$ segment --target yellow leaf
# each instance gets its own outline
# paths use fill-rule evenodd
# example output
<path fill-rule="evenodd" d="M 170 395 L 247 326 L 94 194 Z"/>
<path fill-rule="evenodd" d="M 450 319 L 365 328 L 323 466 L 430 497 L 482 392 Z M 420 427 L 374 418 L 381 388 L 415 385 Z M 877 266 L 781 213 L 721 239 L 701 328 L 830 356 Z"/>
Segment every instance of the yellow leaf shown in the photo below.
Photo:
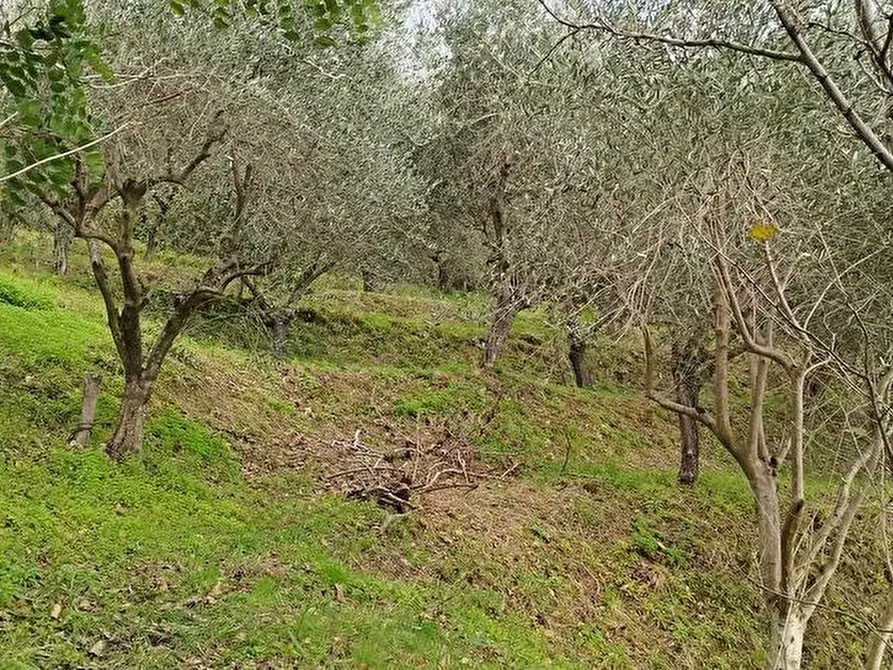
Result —
<path fill-rule="evenodd" d="M 762 220 L 758 219 L 751 226 L 749 233 L 750 237 L 756 241 L 763 242 L 770 240 L 777 231 L 779 229 L 772 223 L 768 223 Z"/>

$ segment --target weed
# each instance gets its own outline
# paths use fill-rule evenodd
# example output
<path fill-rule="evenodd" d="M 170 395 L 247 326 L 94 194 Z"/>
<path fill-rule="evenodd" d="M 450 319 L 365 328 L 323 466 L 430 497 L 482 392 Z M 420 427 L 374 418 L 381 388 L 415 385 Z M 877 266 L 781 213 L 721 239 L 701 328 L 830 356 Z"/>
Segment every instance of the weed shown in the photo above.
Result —
<path fill-rule="evenodd" d="M 631 548 L 636 552 L 646 558 L 652 558 L 656 556 L 660 549 L 660 543 L 653 531 L 645 520 L 641 518 L 633 518 L 632 523 L 633 531 L 629 539 Z"/>

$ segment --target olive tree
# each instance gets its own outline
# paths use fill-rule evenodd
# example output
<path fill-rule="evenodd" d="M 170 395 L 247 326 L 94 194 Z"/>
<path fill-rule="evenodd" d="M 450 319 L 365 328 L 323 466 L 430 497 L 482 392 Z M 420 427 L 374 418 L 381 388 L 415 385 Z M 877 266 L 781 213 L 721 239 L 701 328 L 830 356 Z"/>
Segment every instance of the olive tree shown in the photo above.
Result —
<path fill-rule="evenodd" d="M 712 432 L 746 477 L 754 498 L 761 578 L 770 620 L 767 668 L 797 668 L 801 665 L 807 626 L 832 582 L 850 541 L 857 511 L 867 501 L 891 431 L 886 411 L 890 393 L 889 334 L 880 317 L 889 306 L 889 286 L 867 271 L 880 248 L 848 243 L 838 229 L 842 216 L 852 228 L 869 232 L 876 224 L 857 195 L 866 182 L 874 182 L 873 165 L 840 149 L 843 138 L 803 122 L 804 98 L 799 91 L 783 99 L 770 97 L 773 88 L 755 80 L 747 95 L 700 107 L 703 113 L 716 115 L 720 123 L 695 123 L 710 134 L 700 138 L 694 163 L 686 164 L 689 142 L 676 147 L 670 139 L 656 168 L 671 170 L 670 163 L 680 161 L 686 172 L 663 184 L 654 197 L 669 203 L 653 234 L 667 237 L 675 232 L 694 270 L 683 285 L 688 303 L 710 305 L 713 321 L 699 346 L 712 343 L 709 366 L 713 378 L 712 402 L 668 398 L 658 390 L 654 337 L 646 330 L 646 390 L 651 400 Z M 809 391 L 818 374 L 829 376 L 835 392 L 833 408 L 853 431 L 836 497 L 832 502 L 817 494 L 809 495 L 806 486 L 808 447 L 823 438 L 819 424 L 822 413 L 830 411 L 825 399 Z M 748 398 L 744 412 L 735 411 L 735 380 L 740 372 L 739 359 L 749 367 Z M 685 275 L 670 261 L 673 283 L 659 282 L 653 288 L 668 299 L 654 302 L 666 308 Z M 773 411 L 769 394 L 784 398 L 784 415 Z M 780 486 L 779 473 L 789 472 L 791 488 Z M 824 165 L 809 160 L 812 151 L 827 157 Z"/>
<path fill-rule="evenodd" d="M 563 54 L 559 63 L 545 60 L 550 45 L 550 26 L 528 3 L 516 3 L 511 14 L 485 4 L 442 7 L 436 22 L 443 56 L 428 66 L 437 87 L 432 97 L 437 111 L 431 137 L 415 151 L 420 171 L 431 182 L 425 197 L 437 227 L 432 232 L 432 258 L 440 265 L 447 256 L 442 244 L 460 244 L 465 257 L 479 259 L 478 271 L 495 302 L 481 357 L 482 367 L 491 367 L 498 358 L 518 313 L 540 302 L 562 302 L 572 314 L 583 311 L 592 297 L 571 288 L 588 282 L 593 267 L 605 270 L 612 240 L 600 232 L 617 205 L 603 178 L 617 153 L 604 132 L 609 125 L 601 115 L 593 120 L 577 85 L 566 74 L 575 71 L 595 79 L 599 70 L 610 66 L 610 60 L 593 61 L 584 50 Z M 578 363 L 585 343 L 578 338 L 570 338 Z M 606 85 L 601 89 L 606 97 L 621 92 Z"/>
<path fill-rule="evenodd" d="M 567 29 L 562 41 L 593 31 L 643 48 L 644 60 L 663 53 L 678 72 L 699 69 L 723 84 L 711 94 L 727 113 L 713 123 L 698 116 L 703 106 L 679 105 L 677 125 L 660 127 L 667 137 L 677 137 L 683 123 L 708 130 L 707 136 L 669 153 L 654 153 L 654 172 L 671 170 L 680 159 L 689 173 L 655 189 L 655 200 L 673 205 L 655 228 L 664 239 L 683 226 L 690 230 L 682 239 L 685 252 L 700 248 L 701 281 L 684 284 L 715 314 L 706 340 L 712 344 L 713 407 L 666 397 L 658 391 L 655 346 L 646 330 L 647 395 L 664 407 L 712 431 L 746 476 L 755 500 L 762 586 L 771 620 L 767 667 L 800 668 L 807 624 L 821 603 L 846 551 L 858 509 L 865 504 L 889 443 L 889 339 L 884 316 L 890 308 L 887 275 L 871 261 L 886 252 L 885 237 L 875 232 L 878 212 L 866 212 L 864 201 L 879 201 L 876 190 L 886 188 L 858 146 L 847 146 L 835 132 L 836 119 L 820 106 L 789 98 L 794 80 L 784 80 L 787 67 L 803 65 L 854 133 L 887 171 L 891 167 L 881 135 L 886 127 L 885 76 L 889 27 L 877 2 L 813 7 L 803 20 L 785 2 L 772 3 L 733 7 L 726 3 L 645 4 L 621 10 L 584 3 L 558 8 L 542 1 L 544 12 Z M 806 497 L 806 447 L 819 437 L 811 419 L 824 411 L 811 389 L 819 373 L 831 379 L 837 407 L 852 432 L 848 466 L 833 502 Z M 734 353 L 741 352 L 750 367 L 749 400 L 744 417 L 733 410 Z M 881 667 L 887 639 L 888 606 L 869 642 L 868 667 Z M 783 382 L 786 416 L 773 416 L 767 398 L 771 383 Z M 790 471 L 790 490 L 778 485 L 778 472 Z M 731 51 L 750 56 L 740 66 L 724 54 Z M 843 235 L 839 220 L 862 233 Z M 849 56 L 854 45 L 865 67 Z M 761 110 L 778 110 L 769 119 Z"/>
<path fill-rule="evenodd" d="M 125 386 L 122 404 L 105 449 L 117 459 L 139 450 L 148 402 L 166 355 L 194 312 L 207 301 L 225 291 L 228 286 L 243 276 L 260 272 L 261 266 L 244 264 L 239 254 L 252 184 L 250 156 L 236 143 L 230 143 L 228 160 L 218 153 L 231 131 L 221 111 L 203 115 L 192 105 L 185 105 L 180 114 L 166 114 L 156 117 L 153 124 L 159 135 L 151 134 L 145 122 L 134 135 L 123 133 L 108 147 L 101 176 L 92 175 L 84 161 L 76 159 L 70 192 L 63 195 L 40 191 L 40 197 L 77 237 L 87 242 L 92 273 L 105 305 L 110 332 L 124 370 Z M 186 185 L 197 172 L 215 159 L 218 174 L 231 173 L 232 202 L 215 229 L 221 234 L 207 238 L 207 252 L 218 259 L 180 295 L 155 337 L 146 338 L 143 314 L 152 301 L 152 281 L 139 271 L 135 242 L 136 225 L 147 194 L 162 184 Z M 164 161 L 153 170 L 149 167 L 145 143 L 160 147 L 166 145 Z M 113 280 L 106 262 L 110 254 L 116 272 Z M 190 136 L 189 127 L 195 128 L 192 142 L 182 142 Z"/>
<path fill-rule="evenodd" d="M 126 27 L 106 43 L 103 61 L 97 45 L 87 40 L 73 40 L 76 31 L 94 35 L 85 8 L 75 0 L 47 3 L 45 18 L 16 32 L 16 42 L 3 55 L 19 122 L 10 126 L 6 154 L 11 197 L 26 189 L 39 196 L 76 238 L 85 240 L 90 253 L 91 270 L 105 306 L 110 332 L 125 374 L 123 401 L 105 449 L 117 459 L 139 450 L 149 400 L 166 355 L 196 309 L 244 277 L 264 272 L 270 261 L 251 253 L 255 248 L 245 244 L 247 234 L 264 234 L 256 226 L 246 227 L 252 198 L 254 164 L 268 164 L 277 158 L 277 141 L 288 136 L 289 127 L 256 75 L 242 78 L 251 65 L 230 58 L 246 31 L 211 33 L 202 15 L 175 21 L 166 7 L 151 5 L 138 12 L 132 7 L 95 3 L 96 15 Z M 148 196 L 161 187 L 183 187 L 204 172 L 209 191 L 218 194 L 218 206 L 209 212 L 214 220 L 203 230 L 201 254 L 208 258 L 208 269 L 180 292 L 157 333 L 147 336 L 144 315 L 153 298 L 155 277 L 140 271 L 136 250 L 136 230 Z M 47 94 L 37 66 L 24 70 L 29 77 L 23 82 L 15 78 L 15 61 L 47 64 L 54 57 L 61 69 L 50 63 L 46 77 L 51 83 Z M 281 12 L 267 34 L 285 30 L 287 39 L 297 39 L 297 25 Z M 214 23 L 230 25 L 240 19 L 233 14 L 221 15 L 218 2 Z M 165 43 L 164 58 L 157 58 L 159 43 L 145 36 L 177 37 Z M 203 59 L 198 45 L 221 57 Z M 318 23 L 305 26 L 304 32 L 331 27 Z M 83 69 L 88 62 L 101 80 Z M 141 32 L 150 25 L 163 30 Z M 359 29 L 361 14 L 352 17 Z"/>

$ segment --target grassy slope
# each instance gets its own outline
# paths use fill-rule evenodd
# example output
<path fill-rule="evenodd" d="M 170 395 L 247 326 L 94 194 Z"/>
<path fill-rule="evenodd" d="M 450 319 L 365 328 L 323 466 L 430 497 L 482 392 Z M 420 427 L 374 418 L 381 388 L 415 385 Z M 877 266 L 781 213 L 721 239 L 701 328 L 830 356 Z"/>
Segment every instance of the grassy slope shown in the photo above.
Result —
<path fill-rule="evenodd" d="M 279 365 L 232 345 L 252 330 L 221 312 L 209 316 L 174 350 L 154 401 L 144 453 L 121 466 L 108 462 L 99 447 L 122 386 L 99 302 L 81 272 L 62 282 L 33 266 L 45 262 L 45 242 L 33 237 L 5 250 L 0 279 L 0 667 L 372 667 L 758 668 L 763 637 L 750 540 L 751 504 L 744 484 L 710 445 L 700 486 L 683 492 L 674 483 L 673 421 L 643 401 L 633 386 L 618 385 L 638 367 L 635 356 L 621 346 L 605 344 L 594 361 L 603 382 L 590 392 L 557 383 L 563 363 L 542 320 L 533 314 L 520 323 L 499 373 L 485 376 L 474 369 L 481 301 L 401 293 L 364 295 L 330 285 L 306 300 L 314 318 L 298 325 L 290 365 Z M 423 510 L 394 520 L 372 504 L 349 502 L 320 488 L 327 444 L 360 430 L 366 443 L 384 446 L 408 434 L 432 439 L 438 426 L 470 434 L 491 463 L 519 463 L 518 477 L 461 493 L 451 491 L 426 499 Z M 819 613 L 808 644 L 813 668 L 855 667 L 864 633 L 849 618 Z M 81 453 L 62 446 L 79 413 L 81 376 L 99 369 L 106 375 L 94 445 Z M 829 604 L 850 611 L 872 606 L 883 576 L 854 572 L 852 557 Z"/>

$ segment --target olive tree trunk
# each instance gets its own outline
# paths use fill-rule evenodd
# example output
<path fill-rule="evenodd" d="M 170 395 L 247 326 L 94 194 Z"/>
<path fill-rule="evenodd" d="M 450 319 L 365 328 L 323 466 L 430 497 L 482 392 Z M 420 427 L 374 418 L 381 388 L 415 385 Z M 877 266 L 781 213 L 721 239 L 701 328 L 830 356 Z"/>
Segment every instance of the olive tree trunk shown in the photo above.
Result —
<path fill-rule="evenodd" d="M 591 387 L 591 376 L 586 362 L 587 342 L 582 338 L 569 334 L 569 351 L 568 355 L 574 375 L 576 385 L 581 388 L 587 388 Z"/>
<path fill-rule="evenodd" d="M 487 335 L 481 360 L 481 366 L 486 369 L 492 368 L 499 356 L 507 340 L 515 319 L 525 305 L 510 289 L 500 293 L 497 304 L 496 310 Z"/>
<path fill-rule="evenodd" d="M 695 333 L 691 337 L 674 341 L 672 349 L 672 368 L 677 402 L 688 407 L 699 407 L 699 399 L 702 388 L 706 380 L 706 364 L 709 358 L 699 333 Z M 677 414 L 680 437 L 680 464 L 678 480 L 681 484 L 691 485 L 696 482 L 699 470 L 700 425 L 698 420 L 683 413 Z"/>
<path fill-rule="evenodd" d="M 489 225 L 485 227 L 491 252 L 491 257 L 488 262 L 493 266 L 493 276 L 497 299 L 496 309 L 485 342 L 481 360 L 481 367 L 488 369 L 492 367 L 500 354 L 518 314 L 523 309 L 528 306 L 518 275 L 509 260 L 508 245 L 511 229 L 506 219 L 506 190 L 511 162 L 507 157 L 503 162 L 495 181 L 494 190 L 489 209 Z"/>
<path fill-rule="evenodd" d="M 270 301 L 259 283 L 247 277 L 242 278 L 241 285 L 247 288 L 252 293 L 254 303 L 260 311 L 262 318 L 270 333 L 274 355 L 279 358 L 284 358 L 286 351 L 290 328 L 294 321 L 296 313 L 294 308 L 316 280 L 335 266 L 335 261 L 327 260 L 320 256 L 310 264 L 294 279 L 287 296 L 284 300 L 277 304 Z"/>
<path fill-rule="evenodd" d="M 678 479 L 679 483 L 690 486 L 696 482 L 699 470 L 699 426 L 696 420 L 684 415 L 678 415 L 678 420 L 681 452 Z M 698 398 L 698 393 L 683 385 L 677 385 L 677 402 L 692 406 L 696 405 Z"/>
<path fill-rule="evenodd" d="M 53 236 L 53 269 L 56 274 L 60 276 L 66 275 L 68 270 L 68 256 L 71 243 L 73 239 L 73 233 L 67 225 L 61 222 L 55 228 Z"/>
<path fill-rule="evenodd" d="M 757 541 L 753 549 L 759 558 L 760 586 L 764 595 L 769 644 L 766 650 L 766 670 L 799 670 L 802 665 L 804 640 L 810 618 L 822 602 L 844 554 L 855 517 L 871 489 L 872 478 L 893 428 L 888 418 L 878 410 L 889 397 L 893 383 L 893 367 L 865 392 L 872 402 L 866 417 L 875 426 L 872 436 L 860 441 L 858 452 L 838 488 L 836 501 L 827 517 L 819 523 L 800 528 L 806 499 L 804 468 L 805 430 L 805 389 L 814 365 L 815 352 L 804 328 L 789 314 L 797 330 L 789 331 L 803 338 L 795 343 L 795 355 L 776 345 L 770 308 L 766 317 L 747 319 L 737 295 L 737 287 L 723 255 L 716 256 L 717 282 L 714 298 L 713 410 L 668 399 L 657 391 L 653 349 L 647 328 L 644 332 L 646 365 L 645 384 L 647 396 L 669 411 L 685 415 L 710 430 L 738 465 L 748 483 L 754 499 Z M 786 378 L 789 440 L 783 445 L 770 445 L 766 438 L 764 416 L 770 367 L 778 369 Z M 737 430 L 744 422 L 733 423 L 729 341 L 732 324 L 750 363 L 749 419 L 743 432 Z M 765 254 L 773 283 L 770 289 L 784 303 L 785 293 L 770 253 Z M 790 484 L 780 492 L 777 479 L 779 467 L 790 468 Z M 781 494 L 789 500 L 787 510 L 781 512 Z"/>
<path fill-rule="evenodd" d="M 787 612 L 773 612 L 771 624 L 770 654 L 767 666 L 770 670 L 800 670 L 802 663 L 803 649 L 808 620 L 797 605 L 786 608 Z"/>
<path fill-rule="evenodd" d="M 124 393 L 119 411 L 106 446 L 106 453 L 115 460 L 120 460 L 141 450 L 149 399 L 154 385 L 154 380 L 139 378 L 126 380 Z"/>
<path fill-rule="evenodd" d="M 274 355 L 281 359 L 285 357 L 289 331 L 294 317 L 292 310 L 276 312 L 271 316 L 270 325 Z"/>
<path fill-rule="evenodd" d="M 871 642 L 865 666 L 867 670 L 881 670 L 886 650 L 889 644 L 891 636 L 893 633 L 893 586 L 891 586 L 888 591 L 887 599 L 882 613 L 877 625 L 877 629 L 874 638 Z"/>
<path fill-rule="evenodd" d="M 767 670 L 797 670 L 801 668 L 804 637 L 811 612 L 805 611 L 797 600 L 789 596 L 792 564 L 791 544 L 796 528 L 792 525 L 795 517 L 790 514 L 783 524 L 778 502 L 778 485 L 776 471 L 768 462 L 756 461 L 749 465 L 746 474 L 754 498 L 760 552 L 760 564 L 761 578 L 769 611 L 770 638 L 768 651 Z"/>
<path fill-rule="evenodd" d="M 124 371 L 125 387 L 119 411 L 106 446 L 107 453 L 117 460 L 140 451 L 150 396 L 162 365 L 173 344 L 196 309 L 211 298 L 221 295 L 232 282 L 246 275 L 259 272 L 259 268 L 241 269 L 238 262 L 238 249 L 246 199 L 246 190 L 251 179 L 251 167 L 241 171 L 234 160 L 232 166 L 235 190 L 235 205 L 232 221 L 224 237 L 223 252 L 219 260 L 200 277 L 191 291 L 181 296 L 154 341 L 145 346 L 141 317 L 150 298 L 135 268 L 134 229 L 144 197 L 149 189 L 161 183 L 183 184 L 197 167 L 210 156 L 212 146 L 221 141 L 226 131 L 218 113 L 198 154 L 180 171 L 140 179 L 119 177 L 118 171 L 109 171 L 110 182 L 99 185 L 87 183 L 87 170 L 79 170 L 74 190 L 76 197 L 66 203 L 47 193 L 41 193 L 41 198 L 71 230 L 74 236 L 87 242 L 93 276 L 104 303 L 108 327 Z M 115 195 L 120 196 L 121 206 L 116 215 L 117 225 L 113 234 L 94 227 L 96 217 Z M 113 258 L 120 287 L 118 291 L 110 279 L 105 260 L 99 250 L 100 243 Z"/>
<path fill-rule="evenodd" d="M 372 272 L 368 270 L 363 270 L 361 273 L 362 277 L 363 291 L 366 292 L 375 292 L 375 278 Z"/>

